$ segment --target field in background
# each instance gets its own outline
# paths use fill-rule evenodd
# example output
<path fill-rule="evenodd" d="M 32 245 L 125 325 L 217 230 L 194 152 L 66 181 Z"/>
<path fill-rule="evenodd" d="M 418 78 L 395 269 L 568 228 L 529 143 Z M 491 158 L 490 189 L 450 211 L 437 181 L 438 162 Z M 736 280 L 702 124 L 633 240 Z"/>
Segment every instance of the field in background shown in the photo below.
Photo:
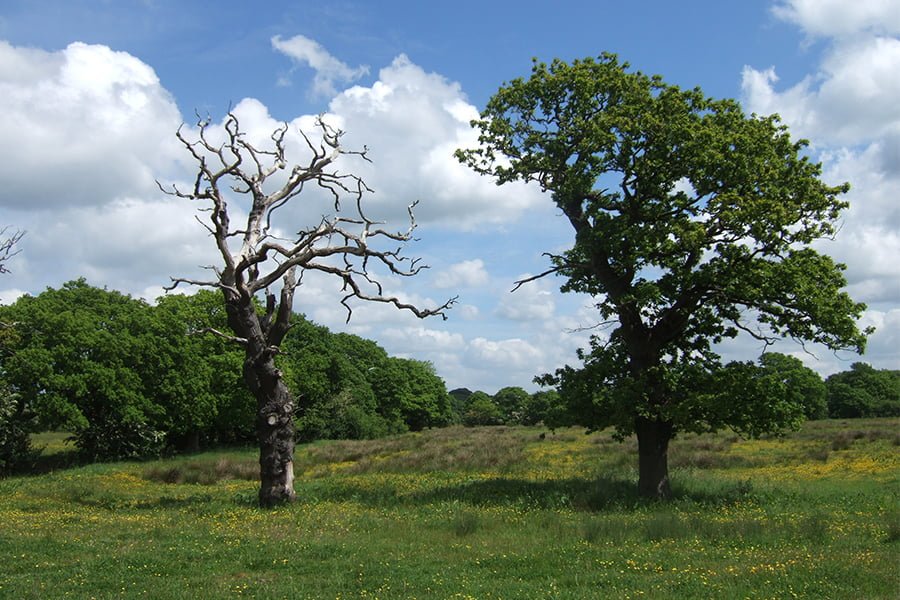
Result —
<path fill-rule="evenodd" d="M 746 441 L 729 434 L 679 437 L 669 454 L 676 499 L 666 505 L 635 498 L 635 442 L 616 443 L 608 433 L 586 435 L 576 428 L 552 433 L 536 428 L 452 428 L 363 442 L 322 442 L 297 448 L 297 504 L 272 511 L 255 509 L 255 453 L 252 449 L 215 452 L 157 462 L 93 465 L 0 481 L 0 597 L 19 598 L 421 598 L 896 598 L 900 592 L 900 485 L 900 419 L 811 422 L 787 437 Z M 61 436 L 39 439 L 57 454 L 66 455 Z"/>

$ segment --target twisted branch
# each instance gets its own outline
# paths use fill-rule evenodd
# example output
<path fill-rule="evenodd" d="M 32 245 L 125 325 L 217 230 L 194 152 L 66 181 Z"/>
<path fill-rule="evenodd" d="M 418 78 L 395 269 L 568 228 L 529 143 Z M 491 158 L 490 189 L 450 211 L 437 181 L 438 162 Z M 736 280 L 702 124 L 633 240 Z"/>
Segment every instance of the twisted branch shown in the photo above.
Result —
<path fill-rule="evenodd" d="M 392 304 L 421 318 L 438 315 L 446 318 L 445 311 L 455 303 L 456 297 L 433 309 L 423 309 L 386 294 L 370 268 L 373 264 L 393 275 L 411 277 L 428 267 L 402 254 L 403 244 L 412 240 L 416 225 L 413 210 L 417 203 L 408 206 L 409 226 L 405 231 L 387 230 L 382 222 L 371 220 L 363 210 L 363 198 L 374 191 L 357 175 L 339 171 L 336 162 L 343 156 L 355 156 L 369 162 L 368 149 L 348 150 L 341 145 L 343 132 L 327 124 L 321 117 L 316 120 L 317 139 L 299 130 L 309 155 L 307 162 L 288 167 L 285 155 L 288 124 L 281 125 L 270 135 L 271 144 L 259 149 L 245 138 L 237 116 L 230 111 L 221 128 L 213 131 L 209 117 L 197 121 L 198 134 L 189 137 L 181 126 L 175 136 L 198 163 L 198 172 L 190 191 L 158 184 L 165 194 L 201 203 L 200 211 L 206 214 L 205 229 L 213 237 L 225 267 L 215 270 L 216 278 L 208 280 L 173 278 L 168 291 L 183 283 L 217 288 L 245 299 L 265 291 L 268 309 L 260 324 L 269 337 L 280 342 L 286 330 L 294 288 L 299 285 L 304 270 L 314 270 L 338 277 L 346 294 L 340 301 L 348 310 L 348 321 L 352 311 L 346 301 L 354 299 Z M 307 182 L 326 192 L 334 213 L 322 216 L 317 224 L 300 229 L 289 240 L 272 235 L 274 213 L 307 189 Z M 235 228 L 229 220 L 229 201 L 246 203 L 247 221 Z M 278 303 L 267 289 L 281 281 L 282 293 Z M 396 250 L 386 250 L 376 247 L 384 242 L 401 244 Z M 352 213 L 342 213 L 342 200 L 351 200 Z M 213 141 L 218 135 L 224 138 L 219 144 Z"/>

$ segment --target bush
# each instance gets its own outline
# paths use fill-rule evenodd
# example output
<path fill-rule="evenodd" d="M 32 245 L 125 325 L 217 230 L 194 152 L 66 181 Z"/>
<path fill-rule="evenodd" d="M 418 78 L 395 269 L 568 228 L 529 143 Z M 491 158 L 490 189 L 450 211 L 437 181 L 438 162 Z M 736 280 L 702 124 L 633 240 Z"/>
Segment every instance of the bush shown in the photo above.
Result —
<path fill-rule="evenodd" d="M 321 439 L 372 439 L 394 433 L 386 420 L 379 415 L 359 404 L 350 390 L 342 390 L 328 399 L 312 406 L 296 421 L 297 440 L 305 442 Z"/>
<path fill-rule="evenodd" d="M 831 418 L 850 418 L 893 417 L 900 416 L 900 371 L 877 370 L 865 363 L 854 363 L 849 371 L 838 373 L 827 378 L 826 382 L 828 411 Z"/>
<path fill-rule="evenodd" d="M 77 429 L 73 436 L 74 443 L 83 457 L 92 461 L 108 460 L 106 461 L 140 458 L 157 457 L 161 454 L 165 444 L 165 434 L 152 428 L 145 422 L 123 418 L 117 415 L 104 419 L 95 419 L 86 426 Z"/>
<path fill-rule="evenodd" d="M 5 386 L 0 386 L 0 475 L 5 475 L 31 463 L 36 459 L 40 451 L 32 448 L 29 433 L 33 430 L 34 420 L 30 415 L 20 396 L 12 392 Z"/>

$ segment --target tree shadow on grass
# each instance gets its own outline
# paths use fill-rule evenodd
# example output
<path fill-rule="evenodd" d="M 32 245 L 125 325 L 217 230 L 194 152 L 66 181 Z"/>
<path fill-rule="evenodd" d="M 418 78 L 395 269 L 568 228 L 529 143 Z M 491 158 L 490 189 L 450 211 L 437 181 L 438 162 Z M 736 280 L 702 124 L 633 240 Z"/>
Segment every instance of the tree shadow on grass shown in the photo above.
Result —
<path fill-rule="evenodd" d="M 481 507 L 494 506 L 506 506 L 540 510 L 569 509 L 588 511 L 598 511 L 611 507 L 631 506 L 639 502 L 634 482 L 626 479 L 608 478 L 591 479 L 581 478 L 543 481 L 539 482 L 509 477 L 500 477 L 450 485 L 427 491 L 401 495 L 393 486 L 387 485 L 374 489 L 347 484 L 343 485 L 308 483 L 297 485 L 298 500 L 302 503 L 322 501 L 341 502 L 349 501 L 375 507 L 406 505 L 420 506 L 438 503 L 455 502 Z"/>
<path fill-rule="evenodd" d="M 17 476 L 36 476 L 62 470 L 70 469 L 91 464 L 91 461 L 82 456 L 77 450 L 73 449 L 48 453 L 42 453 L 35 456 L 25 464 L 19 466 L 13 470 L 12 475 Z"/>
<path fill-rule="evenodd" d="M 638 495 L 636 482 L 626 477 L 603 476 L 594 478 L 575 478 L 541 481 L 504 477 L 471 481 L 403 495 L 389 484 L 375 489 L 346 484 L 341 485 L 308 483 L 297 485 L 298 499 L 301 503 L 323 501 L 342 502 L 349 501 L 375 507 L 406 505 L 418 506 L 455 502 L 477 507 L 513 507 L 534 510 L 573 510 L 583 512 L 600 512 L 608 510 L 627 510 L 642 506 L 661 504 L 658 500 L 643 498 Z M 685 502 L 718 506 L 732 504 L 753 493 L 744 481 L 706 490 L 675 487 L 671 502 Z"/>
<path fill-rule="evenodd" d="M 601 477 L 596 479 L 581 478 L 541 481 L 535 481 L 512 478 L 499 478 L 476 481 L 437 489 L 417 496 L 416 501 L 426 504 L 436 502 L 459 502 L 481 507 L 488 506 L 508 506 L 544 510 L 569 509 L 592 512 L 608 509 L 634 506 L 641 501 L 637 494 L 635 483 L 625 478 Z"/>

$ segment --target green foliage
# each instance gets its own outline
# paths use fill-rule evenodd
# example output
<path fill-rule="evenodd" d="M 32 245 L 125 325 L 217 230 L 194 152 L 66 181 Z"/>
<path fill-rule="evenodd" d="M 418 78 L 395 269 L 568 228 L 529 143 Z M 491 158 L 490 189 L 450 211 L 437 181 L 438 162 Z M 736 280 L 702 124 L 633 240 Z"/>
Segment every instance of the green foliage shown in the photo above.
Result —
<path fill-rule="evenodd" d="M 49 289 L 36 297 L 23 296 L 11 306 L 3 308 L 3 319 L 17 324 L 13 351 L 3 364 L 5 378 L 47 428 L 60 427 L 74 432 L 76 443 L 83 454 L 94 459 L 124 458 L 156 453 L 161 447 L 159 420 L 164 413 L 163 407 L 156 403 L 149 376 L 156 359 L 157 345 L 154 340 L 140 337 L 147 328 L 148 308 L 146 304 L 118 293 L 91 287 L 82 279 L 64 284 L 59 290 Z"/>
<path fill-rule="evenodd" d="M 555 390 L 541 390 L 530 395 L 523 408 L 521 421 L 523 425 L 532 425 L 543 424 L 551 428 L 563 427 L 573 424 L 572 420 L 567 414 L 559 393 Z"/>
<path fill-rule="evenodd" d="M 504 387 L 497 392 L 493 397 L 493 401 L 501 410 L 503 417 L 503 422 L 507 424 L 518 424 L 522 422 L 524 407 L 529 399 L 529 395 L 522 387 Z"/>
<path fill-rule="evenodd" d="M 471 426 L 501 425 L 504 419 L 504 415 L 501 409 L 494 401 L 491 396 L 481 391 L 476 391 L 469 397 L 466 410 L 462 420 L 464 425 Z"/>
<path fill-rule="evenodd" d="M 432 364 L 420 361 L 391 357 L 375 342 L 345 333 L 334 334 L 296 314 L 292 321 L 292 331 L 283 344 L 284 352 L 280 362 L 289 388 L 297 395 L 299 408 L 297 427 L 299 439 L 306 441 L 317 439 L 361 439 L 449 424 L 452 419 L 452 409 L 444 382 L 436 375 Z"/>
<path fill-rule="evenodd" d="M 473 393 L 472 391 L 467 388 L 457 388 L 448 392 L 450 397 L 452 417 L 452 422 L 459 425 L 462 421 L 462 415 L 464 415 L 469 399 Z"/>
<path fill-rule="evenodd" d="M 458 158 L 480 173 L 495 177 L 499 184 L 517 181 L 535 182 L 547 191 L 574 229 L 574 243 L 566 252 L 551 256 L 552 272 L 564 277 L 563 291 L 590 294 L 596 302 L 599 319 L 612 325 L 609 335 L 593 336 L 589 350 L 579 353 L 580 367 L 567 366 L 537 381 L 556 387 L 580 422 L 594 428 L 615 427 L 621 437 L 634 433 L 637 421 L 653 423 L 654 435 L 731 426 L 760 433 L 793 424 L 795 401 L 772 402 L 776 367 L 734 366 L 721 371 L 714 344 L 745 331 L 766 339 L 785 337 L 816 342 L 834 349 L 863 350 L 867 336 L 855 324 L 865 307 L 844 293 L 843 267 L 810 247 L 815 240 L 834 235 L 848 185 L 828 186 L 820 180 L 821 166 L 804 155 L 805 142 L 794 141 L 777 117 L 746 116 L 737 101 L 708 99 L 699 89 L 685 90 L 635 71 L 609 53 L 597 58 L 547 64 L 534 62 L 530 79 L 515 79 L 499 88 L 474 126 L 479 130 L 479 148 L 457 151 Z M 707 387 L 721 378 L 750 385 L 750 390 L 726 398 Z M 773 375 L 760 375 L 760 368 L 772 370 Z"/>
<path fill-rule="evenodd" d="M 210 290 L 199 290 L 193 295 L 167 295 L 160 298 L 151 310 L 151 328 L 141 334 L 149 337 L 148 344 L 156 344 L 158 358 L 153 370 L 157 378 L 155 388 L 156 399 L 164 407 L 165 415 L 161 425 L 173 446 L 196 450 L 191 441 L 201 441 L 207 444 L 252 440 L 254 436 L 255 402 L 242 380 L 243 352 L 238 346 L 218 336 L 202 332 L 208 329 L 228 331 L 224 302 L 220 293 Z"/>
<path fill-rule="evenodd" d="M 17 326 L 0 329 L 0 377 L 8 380 L 14 401 L 5 399 L 2 426 L 8 432 L 31 431 L 33 427 L 71 430 L 83 458 L 104 460 L 158 455 L 164 449 L 194 451 L 206 445 L 255 439 L 256 404 L 242 380 L 244 354 L 242 348 L 207 330 L 228 331 L 224 302 L 220 293 L 203 289 L 192 296 L 166 295 L 154 307 L 119 293 L 90 286 L 82 279 L 0 308 L 0 319 Z M 427 362 L 389 357 L 375 342 L 347 334 L 334 334 L 296 314 L 279 360 L 288 385 L 298 399 L 298 435 L 304 440 L 327 438 L 367 438 L 449 424 L 452 419 L 452 407 L 444 383 Z M 26 428 L 23 415 L 35 415 Z"/>
<path fill-rule="evenodd" d="M 828 412 L 826 400 L 826 387 L 824 382 L 816 372 L 806 366 L 797 358 L 779 353 L 771 352 L 762 355 L 759 360 L 761 369 L 766 375 L 776 378 L 784 384 L 784 393 L 789 396 L 791 401 L 802 406 L 805 419 L 812 420 L 828 418 Z"/>
<path fill-rule="evenodd" d="M 297 437 L 302 441 L 311 441 L 319 439 L 370 439 L 384 436 L 389 433 L 388 423 L 375 412 L 371 402 L 368 406 L 349 390 L 344 390 L 329 396 L 325 400 L 308 407 L 297 423 Z"/>
<path fill-rule="evenodd" d="M 865 363 L 857 362 L 852 365 L 850 370 L 829 376 L 825 383 L 827 390 L 827 403 L 829 415 L 833 418 L 886 417 L 900 416 L 900 371 L 883 369 L 878 370 Z"/>
<path fill-rule="evenodd" d="M 251 439 L 255 406 L 241 382 L 242 352 L 216 336 L 197 334 L 206 328 L 225 329 L 224 305 L 219 294 L 204 290 L 193 296 L 163 296 L 155 307 L 116 292 L 92 287 L 81 279 L 32 297 L 24 297 L 2 311 L 6 319 L 16 323 L 15 335 L 6 341 L 8 357 L 4 362 L 5 376 L 44 428 L 62 428 L 73 432 L 79 451 L 90 460 L 116 459 L 155 455 L 165 448 L 196 449 L 198 444 Z"/>
<path fill-rule="evenodd" d="M 4 383 L 0 382 L 0 476 L 8 474 L 28 465 L 34 461 L 41 451 L 32 447 L 30 435 L 35 429 L 35 419 L 19 395 L 12 392 Z"/>

